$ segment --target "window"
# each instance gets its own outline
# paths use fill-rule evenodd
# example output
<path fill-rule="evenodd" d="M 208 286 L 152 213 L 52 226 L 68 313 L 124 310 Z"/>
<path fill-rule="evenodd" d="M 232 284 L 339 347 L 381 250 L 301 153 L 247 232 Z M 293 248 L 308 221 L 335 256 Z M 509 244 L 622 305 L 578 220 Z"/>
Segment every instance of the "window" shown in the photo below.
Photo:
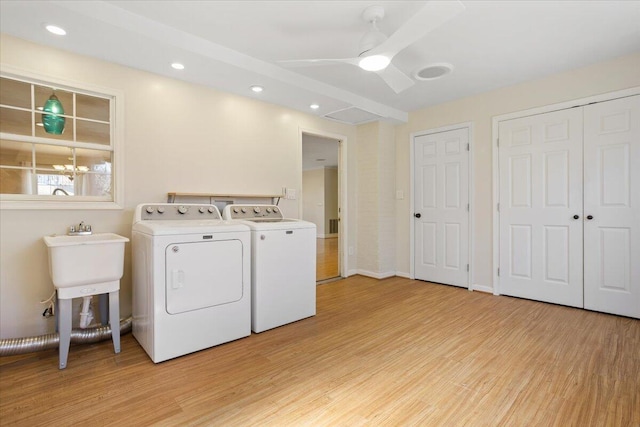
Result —
<path fill-rule="evenodd" d="M 122 113 L 116 106 L 122 96 L 112 91 L 89 89 L 53 81 L 7 73 L 3 71 L 0 80 L 0 198 L 3 208 L 118 208 L 122 198 L 121 172 L 119 164 L 117 121 L 116 112 Z"/>

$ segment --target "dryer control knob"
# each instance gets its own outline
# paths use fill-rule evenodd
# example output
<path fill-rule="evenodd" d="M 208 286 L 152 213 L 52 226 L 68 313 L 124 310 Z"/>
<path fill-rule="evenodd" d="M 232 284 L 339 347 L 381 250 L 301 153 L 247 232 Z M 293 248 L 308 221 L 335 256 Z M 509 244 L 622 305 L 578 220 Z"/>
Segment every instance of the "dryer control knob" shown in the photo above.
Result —
<path fill-rule="evenodd" d="M 236 213 L 240 212 L 239 211 L 239 209 L 237 208 L 233 208 L 233 212 Z"/>
<path fill-rule="evenodd" d="M 214 213 L 214 209 L 213 207 L 209 207 L 208 210 L 209 213 Z"/>
<path fill-rule="evenodd" d="M 157 211 L 159 214 L 163 214 L 165 212 L 165 208 L 163 207 L 159 207 L 158 206 Z"/>
<path fill-rule="evenodd" d="M 204 207 L 200 207 L 198 210 L 201 214 L 205 212 L 205 208 Z"/>
<path fill-rule="evenodd" d="M 269 213 L 271 213 L 272 210 L 269 206 L 267 209 L 266 207 L 266 212 Z"/>
<path fill-rule="evenodd" d="M 273 210 L 273 212 L 277 213 L 279 211 L 277 207 L 274 207 Z"/>
<path fill-rule="evenodd" d="M 242 209 L 241 207 L 241 212 L 244 213 L 248 212 L 247 211 L 247 209 L 243 207 Z"/>
<path fill-rule="evenodd" d="M 184 214 L 189 210 L 184 206 L 179 206 L 177 210 L 179 214 Z"/>
<path fill-rule="evenodd" d="M 146 212 L 150 214 L 154 212 L 154 208 L 151 206 L 147 206 L 145 210 L 146 210 Z"/>
<path fill-rule="evenodd" d="M 256 207 L 258 206 L 254 207 L 253 211 L 257 214 L 258 212 L 259 214 L 261 210 L 260 207 Z"/>

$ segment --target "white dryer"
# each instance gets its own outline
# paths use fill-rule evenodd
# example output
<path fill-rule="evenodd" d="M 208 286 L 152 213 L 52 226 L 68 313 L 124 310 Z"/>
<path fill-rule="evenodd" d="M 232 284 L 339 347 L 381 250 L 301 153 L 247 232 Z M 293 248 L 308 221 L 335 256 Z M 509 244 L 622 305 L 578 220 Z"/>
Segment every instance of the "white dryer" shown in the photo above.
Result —
<path fill-rule="evenodd" d="M 218 209 L 213 205 L 145 203 L 136 207 L 132 229 L 133 273 L 133 335 L 155 363 L 163 361 L 251 335 L 250 249 L 251 241 L 249 226 L 222 220 Z"/>
<path fill-rule="evenodd" d="M 316 225 L 310 222 L 284 218 L 279 208 L 274 205 L 227 205 L 223 211 L 223 218 L 245 224 L 251 228 L 252 242 L 252 326 L 251 330 L 257 333 L 316 315 Z"/>

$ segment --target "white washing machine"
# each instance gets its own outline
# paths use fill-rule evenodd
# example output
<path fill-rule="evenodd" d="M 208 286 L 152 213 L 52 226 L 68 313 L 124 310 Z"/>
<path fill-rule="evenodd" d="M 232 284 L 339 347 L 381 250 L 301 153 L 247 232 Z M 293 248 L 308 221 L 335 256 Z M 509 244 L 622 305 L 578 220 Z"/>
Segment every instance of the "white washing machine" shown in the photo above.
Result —
<path fill-rule="evenodd" d="M 252 330 L 257 333 L 316 315 L 316 225 L 310 222 L 284 218 L 279 208 L 274 205 L 227 205 L 223 211 L 223 218 L 245 224 L 251 228 L 252 243 Z"/>
<path fill-rule="evenodd" d="M 218 210 L 214 205 L 145 203 L 136 207 L 132 229 L 133 273 L 133 335 L 155 363 L 156 363 L 251 335 L 251 310 L 250 229 L 246 225 L 222 220 Z"/>

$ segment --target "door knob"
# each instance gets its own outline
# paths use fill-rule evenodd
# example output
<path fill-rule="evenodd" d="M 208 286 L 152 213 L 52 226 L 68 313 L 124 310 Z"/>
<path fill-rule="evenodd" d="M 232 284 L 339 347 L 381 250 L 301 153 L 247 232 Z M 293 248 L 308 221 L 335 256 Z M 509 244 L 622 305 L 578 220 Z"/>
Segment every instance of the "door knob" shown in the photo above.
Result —
<path fill-rule="evenodd" d="M 591 220 L 595 217 L 591 216 L 593 215 L 589 215 L 585 218 L 587 218 L 587 220 Z"/>
<path fill-rule="evenodd" d="M 579 214 L 578 216 L 577 214 L 573 216 L 573 219 L 577 220 L 578 218 L 579 220 Z"/>
<path fill-rule="evenodd" d="M 413 215 L 417 218 L 421 218 L 421 214 L 420 213 L 416 213 Z"/>

